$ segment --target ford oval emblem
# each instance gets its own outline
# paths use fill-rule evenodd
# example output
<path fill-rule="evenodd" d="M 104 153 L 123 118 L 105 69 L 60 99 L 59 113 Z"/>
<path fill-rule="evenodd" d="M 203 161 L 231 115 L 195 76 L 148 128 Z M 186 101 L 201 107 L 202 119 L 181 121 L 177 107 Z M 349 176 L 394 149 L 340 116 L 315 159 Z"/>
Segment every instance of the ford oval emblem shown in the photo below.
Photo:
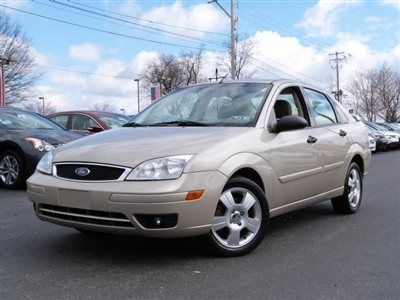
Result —
<path fill-rule="evenodd" d="M 75 174 L 79 176 L 83 176 L 81 177 L 89 175 L 90 171 L 88 168 L 84 167 L 79 167 L 81 168 L 77 168 L 75 171 Z"/>

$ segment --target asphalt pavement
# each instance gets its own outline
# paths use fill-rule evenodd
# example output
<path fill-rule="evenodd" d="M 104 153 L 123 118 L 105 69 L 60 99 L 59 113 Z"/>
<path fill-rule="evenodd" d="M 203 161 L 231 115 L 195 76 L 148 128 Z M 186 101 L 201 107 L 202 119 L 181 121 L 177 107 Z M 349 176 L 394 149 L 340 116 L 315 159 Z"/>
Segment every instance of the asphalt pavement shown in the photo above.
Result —
<path fill-rule="evenodd" d="M 357 215 L 336 215 L 328 201 L 271 220 L 269 232 L 260 246 L 248 256 L 233 258 L 218 258 L 208 255 L 198 238 L 166 240 L 114 235 L 83 235 L 74 230 L 43 222 L 35 217 L 32 206 L 24 191 L 14 191 L 0 190 L 0 299 L 181 299 L 252 299 L 256 298 L 277 299 L 400 299 L 400 150 L 374 154 L 369 175 L 365 178 L 363 202 Z"/>

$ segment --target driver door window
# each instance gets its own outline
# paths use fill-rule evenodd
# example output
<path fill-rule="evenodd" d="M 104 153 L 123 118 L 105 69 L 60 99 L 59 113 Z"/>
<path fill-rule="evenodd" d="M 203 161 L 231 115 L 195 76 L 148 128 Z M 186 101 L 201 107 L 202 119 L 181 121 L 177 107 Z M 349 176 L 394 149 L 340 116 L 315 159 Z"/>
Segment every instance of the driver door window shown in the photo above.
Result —
<path fill-rule="evenodd" d="M 310 124 L 306 110 L 305 105 L 303 98 L 299 89 L 295 87 L 290 87 L 285 89 L 279 94 L 277 98 L 274 107 L 274 111 L 277 122 L 281 118 L 285 116 L 289 116 L 293 115 L 303 117 Z"/>
<path fill-rule="evenodd" d="M 76 115 L 72 115 L 71 126 L 71 130 L 83 131 L 87 131 L 89 127 L 94 126 L 99 126 L 94 120 L 87 116 L 78 114 L 74 114 Z"/>

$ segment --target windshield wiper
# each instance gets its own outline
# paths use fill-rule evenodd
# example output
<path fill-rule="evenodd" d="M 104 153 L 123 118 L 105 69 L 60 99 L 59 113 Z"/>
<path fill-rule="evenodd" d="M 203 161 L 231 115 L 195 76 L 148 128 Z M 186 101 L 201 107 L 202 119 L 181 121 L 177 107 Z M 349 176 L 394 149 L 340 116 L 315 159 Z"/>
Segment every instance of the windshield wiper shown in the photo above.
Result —
<path fill-rule="evenodd" d="M 146 125 L 149 126 L 166 126 L 170 125 L 185 126 L 211 126 L 213 125 L 194 121 L 188 120 L 175 120 L 173 121 L 162 122 L 151 124 Z"/>
<path fill-rule="evenodd" d="M 147 126 L 149 125 L 133 122 L 128 122 L 130 123 L 123 124 L 122 127 L 140 127 Z"/>

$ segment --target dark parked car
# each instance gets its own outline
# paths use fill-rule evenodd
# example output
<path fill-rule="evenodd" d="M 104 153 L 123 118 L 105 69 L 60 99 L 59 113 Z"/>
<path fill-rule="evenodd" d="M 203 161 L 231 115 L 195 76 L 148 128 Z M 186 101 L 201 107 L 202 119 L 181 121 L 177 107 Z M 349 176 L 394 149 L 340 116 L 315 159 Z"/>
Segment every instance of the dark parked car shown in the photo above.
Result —
<path fill-rule="evenodd" d="M 107 112 L 93 111 L 68 111 L 66 112 L 61 112 L 49 115 L 48 118 L 55 122 L 64 128 L 71 131 L 75 131 L 86 135 L 111 129 L 118 128 L 128 122 L 129 118 L 123 115 L 114 113 Z"/>
<path fill-rule="evenodd" d="M 23 187 L 27 178 L 33 173 L 38 162 L 44 154 L 54 148 L 81 137 L 81 134 L 69 132 L 53 122 L 40 115 L 15 108 L 7 107 L 0 107 L 0 186 L 13 189 Z"/>

